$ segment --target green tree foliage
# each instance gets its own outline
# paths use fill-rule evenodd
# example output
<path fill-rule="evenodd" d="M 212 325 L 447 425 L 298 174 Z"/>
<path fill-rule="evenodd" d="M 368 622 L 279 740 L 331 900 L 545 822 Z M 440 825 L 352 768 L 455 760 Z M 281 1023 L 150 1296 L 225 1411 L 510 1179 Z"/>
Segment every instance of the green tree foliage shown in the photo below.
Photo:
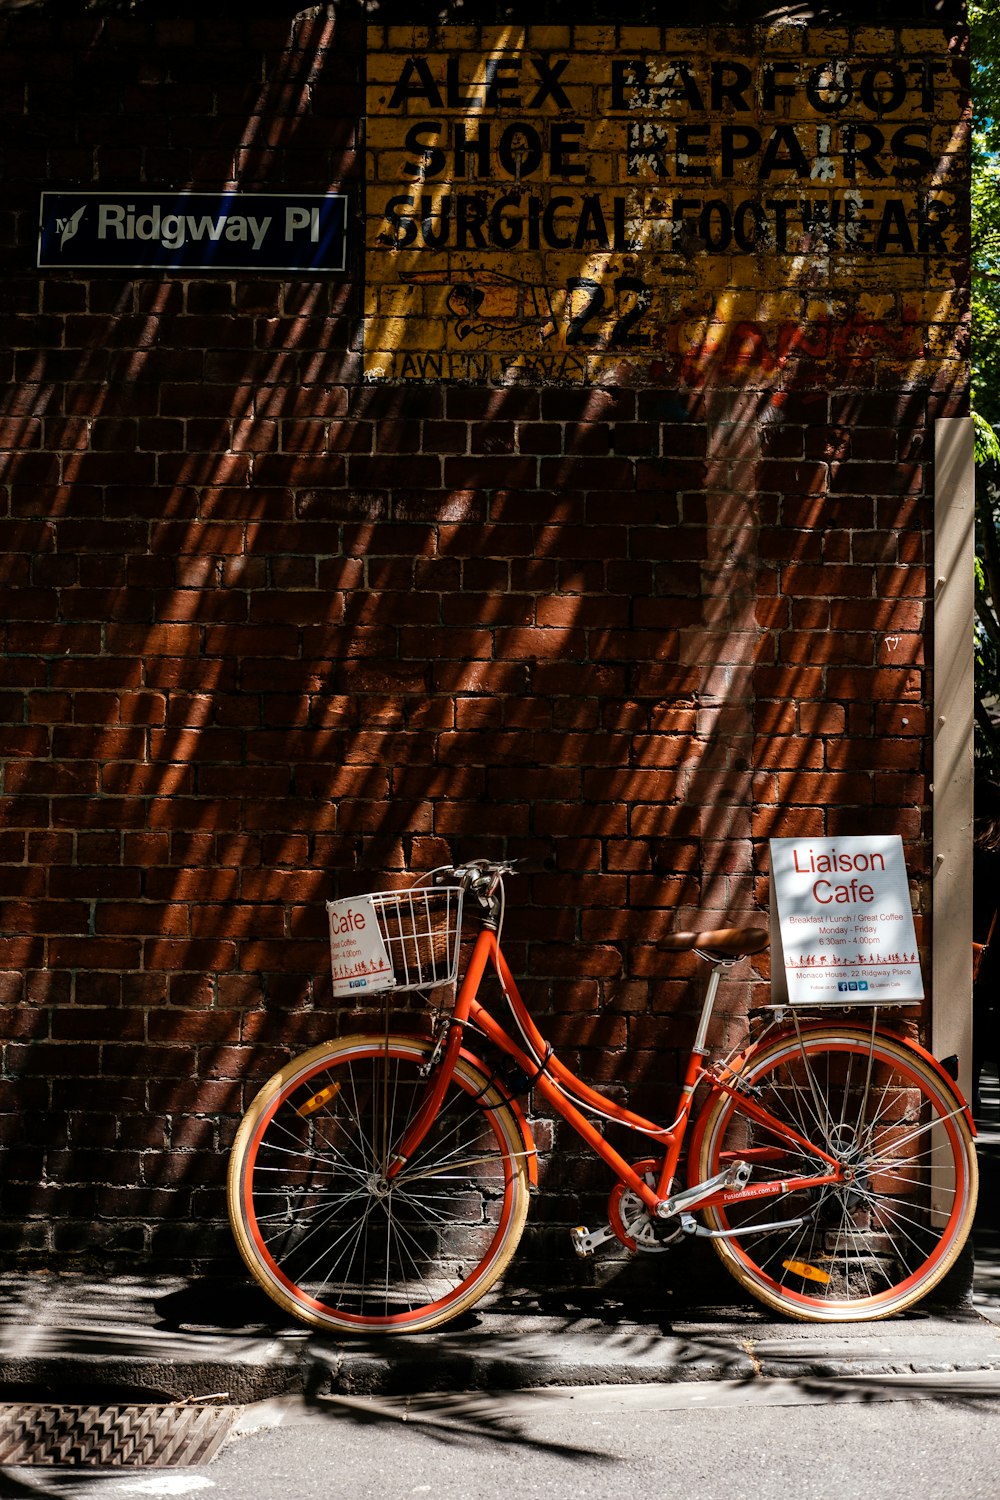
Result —
<path fill-rule="evenodd" d="M 970 0 L 969 11 L 973 61 L 972 218 L 972 375 L 977 467 L 977 576 L 976 709 L 978 758 L 994 776 L 1000 774 L 1000 495 L 1000 233 L 1000 0 Z"/>

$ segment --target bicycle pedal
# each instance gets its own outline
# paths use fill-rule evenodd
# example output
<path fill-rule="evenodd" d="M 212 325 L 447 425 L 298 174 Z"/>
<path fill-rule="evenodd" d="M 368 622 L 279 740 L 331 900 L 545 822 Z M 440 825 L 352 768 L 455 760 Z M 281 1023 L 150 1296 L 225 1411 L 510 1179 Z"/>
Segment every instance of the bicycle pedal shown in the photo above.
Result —
<path fill-rule="evenodd" d="M 616 1237 L 609 1224 L 599 1229 L 591 1231 L 584 1226 L 578 1226 L 570 1230 L 571 1243 L 578 1257 L 583 1258 L 591 1256 L 600 1245 Z"/>

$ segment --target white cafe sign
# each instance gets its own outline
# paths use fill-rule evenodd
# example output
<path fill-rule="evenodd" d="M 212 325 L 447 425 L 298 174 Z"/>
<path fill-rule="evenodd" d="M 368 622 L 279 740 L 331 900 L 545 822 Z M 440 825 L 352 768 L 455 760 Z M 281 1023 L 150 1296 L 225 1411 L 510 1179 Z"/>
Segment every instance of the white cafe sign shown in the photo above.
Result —
<path fill-rule="evenodd" d="M 385 990 L 395 985 L 394 974 L 378 924 L 373 899 L 369 896 L 359 896 L 327 903 L 329 921 L 333 990 L 334 997 L 358 997 L 361 993 Z"/>
<path fill-rule="evenodd" d="M 916 1003 L 924 997 L 902 843 L 899 836 L 771 840 L 772 999 L 799 1004 Z"/>

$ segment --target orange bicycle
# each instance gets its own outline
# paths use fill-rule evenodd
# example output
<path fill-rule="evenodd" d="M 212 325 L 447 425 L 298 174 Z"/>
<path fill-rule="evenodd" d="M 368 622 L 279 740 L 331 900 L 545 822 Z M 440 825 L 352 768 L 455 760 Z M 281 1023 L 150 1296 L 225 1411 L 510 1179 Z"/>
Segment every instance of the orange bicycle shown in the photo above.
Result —
<path fill-rule="evenodd" d="M 513 866 L 481 860 L 437 871 L 406 890 L 376 893 L 370 900 L 395 980 L 393 990 L 449 991 L 455 1002 L 422 1034 L 385 1030 L 325 1042 L 289 1062 L 261 1089 L 240 1125 L 229 1165 L 230 1218 L 240 1251 L 255 1279 L 281 1307 L 312 1325 L 364 1334 L 428 1330 L 468 1309 L 498 1281 L 514 1255 L 538 1178 L 536 1146 L 516 1094 L 534 1089 L 607 1164 L 614 1176 L 605 1227 L 571 1231 L 580 1255 L 614 1240 L 633 1251 L 660 1252 L 685 1234 L 709 1239 L 740 1284 L 769 1307 L 797 1318 L 825 1321 L 868 1320 L 900 1313 L 930 1291 L 952 1266 L 972 1227 L 978 1180 L 971 1115 L 949 1074 L 924 1048 L 870 1023 L 808 1020 L 788 1008 L 767 1008 L 763 1034 L 738 1053 L 712 1063 L 705 1044 L 721 973 L 769 942 L 762 929 L 738 927 L 666 935 L 660 948 L 697 953 L 712 966 L 675 1118 L 668 1125 L 648 1120 L 590 1088 L 556 1057 L 527 1010 L 500 949 L 505 876 Z M 515 1040 L 476 998 L 488 966 L 495 972 L 516 1027 Z M 628 1127 L 644 1144 L 637 1160 L 627 1161 L 592 1120 Z M 463 907 L 475 913 L 479 930 L 456 995 Z M 472 1051 L 478 1036 L 509 1061 L 503 1074 Z M 510 1062 L 519 1070 L 520 1088 L 510 1082 Z"/>

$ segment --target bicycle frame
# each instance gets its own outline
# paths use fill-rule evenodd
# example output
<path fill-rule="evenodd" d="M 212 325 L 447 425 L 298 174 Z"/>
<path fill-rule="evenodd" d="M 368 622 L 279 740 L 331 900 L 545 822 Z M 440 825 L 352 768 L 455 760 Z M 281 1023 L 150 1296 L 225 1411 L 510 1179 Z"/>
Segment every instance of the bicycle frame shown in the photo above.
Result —
<path fill-rule="evenodd" d="M 533 1021 L 500 948 L 495 930 L 485 926 L 479 933 L 449 1022 L 443 1054 L 429 1081 L 428 1093 L 399 1144 L 385 1176 L 392 1180 L 419 1146 L 443 1102 L 468 1026 L 479 1031 L 522 1070 L 542 1096 L 657 1218 L 669 1218 L 682 1207 L 711 1207 L 742 1195 L 730 1181 L 710 1187 L 695 1198 L 671 1193 L 692 1112 L 695 1091 L 702 1081 L 738 1099 L 741 1111 L 773 1132 L 776 1138 L 794 1144 L 828 1164 L 830 1171 L 751 1188 L 748 1196 L 768 1196 L 841 1183 L 845 1172 L 837 1160 L 773 1115 L 705 1064 L 706 1040 L 722 970 L 730 966 L 730 960 L 715 961 L 708 982 L 694 1042 L 687 1061 L 678 1112 L 671 1126 L 661 1126 L 595 1092 L 558 1060 Z M 664 1154 L 654 1187 L 648 1184 L 590 1122 L 579 1106 L 592 1108 L 605 1117 L 659 1142 Z M 492 965 L 530 1052 L 519 1046 L 482 1006 L 476 997 L 488 965 Z"/>

